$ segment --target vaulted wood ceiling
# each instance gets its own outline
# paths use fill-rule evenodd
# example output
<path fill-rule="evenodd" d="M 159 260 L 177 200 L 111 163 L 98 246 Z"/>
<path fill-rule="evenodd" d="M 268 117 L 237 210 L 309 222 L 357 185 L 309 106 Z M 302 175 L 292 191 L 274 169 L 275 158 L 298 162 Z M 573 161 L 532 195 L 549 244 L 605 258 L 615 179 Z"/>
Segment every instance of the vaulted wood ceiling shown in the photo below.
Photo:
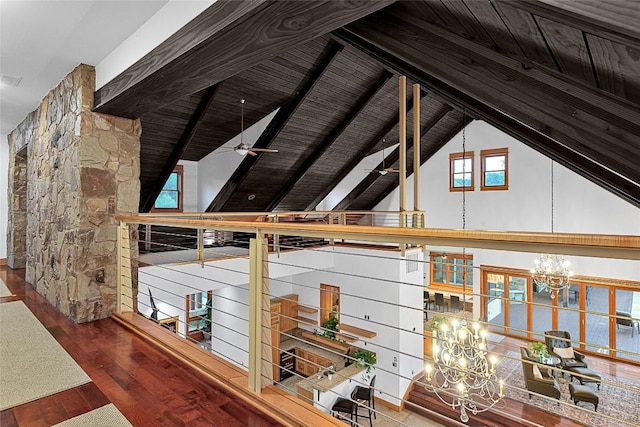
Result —
<path fill-rule="evenodd" d="M 96 93 L 96 111 L 141 119 L 143 128 L 141 162 L 141 211 L 147 210 L 178 159 L 199 160 L 238 134 L 240 121 L 239 98 L 245 98 L 245 128 L 280 107 L 279 112 L 254 146 L 279 149 L 279 154 L 246 157 L 208 209 L 216 211 L 312 210 L 365 155 L 380 151 L 383 140 L 397 142 L 398 89 L 397 76 L 402 74 L 421 84 L 422 162 L 429 158 L 473 118 L 481 118 L 547 156 L 633 204 L 640 206 L 640 30 L 640 4 L 629 0 L 596 1 L 522 0 L 447 0 L 356 2 L 239 2 L 220 0 L 186 27 Z M 336 209 L 371 209 L 397 186 L 397 175 L 368 174 Z M 398 153 L 387 150 L 386 166 L 397 167 Z M 409 148 L 409 166 L 414 152 Z"/>

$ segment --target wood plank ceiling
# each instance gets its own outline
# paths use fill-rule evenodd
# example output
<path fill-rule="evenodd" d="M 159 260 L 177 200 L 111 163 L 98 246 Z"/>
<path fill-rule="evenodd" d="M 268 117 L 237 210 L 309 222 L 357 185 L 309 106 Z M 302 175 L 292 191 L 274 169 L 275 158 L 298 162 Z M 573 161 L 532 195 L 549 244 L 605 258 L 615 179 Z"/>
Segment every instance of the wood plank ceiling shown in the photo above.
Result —
<path fill-rule="evenodd" d="M 171 169 L 179 159 L 199 160 L 239 133 L 239 98 L 245 98 L 245 128 L 279 107 L 283 107 L 255 145 L 279 149 L 279 153 L 246 158 L 210 206 L 213 211 L 305 210 L 313 209 L 365 155 L 379 152 L 384 137 L 389 145 L 397 142 L 397 75 L 404 74 L 423 85 L 421 116 L 422 130 L 421 156 L 423 163 L 474 118 L 483 119 L 545 155 L 635 205 L 640 206 L 640 76 L 640 4 L 629 0 L 587 2 L 543 0 L 431 0 L 376 3 L 369 8 L 340 10 L 331 2 L 314 2 L 311 10 L 275 10 L 269 1 L 254 7 L 221 0 L 192 24 L 196 29 L 209 28 L 199 44 L 187 38 L 188 28 L 96 93 L 97 111 L 142 119 L 141 159 L 141 211 L 147 211 Z M 371 209 L 397 186 L 397 174 L 366 174 L 359 185 L 337 205 L 337 209 Z M 289 33 L 278 42 L 257 43 L 255 32 L 268 35 L 282 20 L 305 36 L 296 39 Z M 239 41 L 225 46 L 224 57 L 233 64 L 221 63 L 215 54 L 221 42 Z M 387 151 L 386 167 L 397 167 L 397 152 Z M 325 7 L 333 19 L 315 20 Z M 227 22 L 218 18 L 220 12 L 233 9 Z M 289 22 L 292 17 L 306 23 L 297 27 Z M 413 152 L 410 145 L 408 165 L 412 165 Z"/>

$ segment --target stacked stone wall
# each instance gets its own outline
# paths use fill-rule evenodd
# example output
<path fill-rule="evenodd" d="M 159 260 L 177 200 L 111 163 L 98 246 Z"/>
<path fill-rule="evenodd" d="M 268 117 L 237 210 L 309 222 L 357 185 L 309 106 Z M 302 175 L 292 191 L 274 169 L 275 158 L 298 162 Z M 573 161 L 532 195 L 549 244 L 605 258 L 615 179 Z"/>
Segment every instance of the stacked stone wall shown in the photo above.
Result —
<path fill-rule="evenodd" d="M 139 197 L 139 139 L 141 131 L 139 121 L 113 117 L 92 112 L 95 75 L 93 67 L 81 64 L 44 98 L 39 108 L 28 116 L 9 136 L 11 163 L 18 171 L 19 159 L 14 154 L 27 147 L 26 166 L 26 230 L 21 231 L 18 223 L 8 224 L 14 235 L 22 233 L 26 236 L 26 279 L 59 310 L 75 322 L 83 322 L 108 317 L 116 305 L 116 215 L 137 213 Z"/>

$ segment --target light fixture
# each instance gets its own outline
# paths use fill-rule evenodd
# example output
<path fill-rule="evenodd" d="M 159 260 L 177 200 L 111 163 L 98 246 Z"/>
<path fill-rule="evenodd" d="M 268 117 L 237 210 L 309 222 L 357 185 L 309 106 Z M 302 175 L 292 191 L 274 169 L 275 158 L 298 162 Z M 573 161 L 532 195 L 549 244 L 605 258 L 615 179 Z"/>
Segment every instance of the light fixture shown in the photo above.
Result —
<path fill-rule="evenodd" d="M 441 401 L 455 409 L 459 408 L 461 421 L 466 422 L 470 419 L 466 411 L 476 414 L 493 408 L 500 402 L 504 404 L 504 382 L 496 377 L 496 367 L 499 362 L 495 355 L 489 355 L 486 339 L 488 334 L 477 321 L 471 324 L 464 316 L 466 310 L 462 309 L 463 319 L 452 318 L 447 322 L 442 324 L 439 330 L 434 331 L 433 358 L 434 363 L 425 363 L 425 389 L 436 394 Z M 462 300 L 463 308 L 466 302 L 466 289 L 468 269 L 466 261 L 466 248 L 463 247 L 462 282 L 463 296 Z M 465 185 L 462 189 L 462 230 L 466 230 L 466 200 Z M 466 155 L 466 126 L 462 130 L 463 159 Z M 466 172 L 463 161 L 463 177 Z M 442 257 L 447 257 L 443 252 Z"/>
<path fill-rule="evenodd" d="M 531 269 L 533 283 L 538 287 L 537 291 L 548 291 L 552 299 L 560 291 L 570 286 L 570 279 L 573 274 L 569 267 L 569 261 L 565 260 L 563 255 L 549 254 L 541 254 L 538 259 L 534 260 L 535 267 Z M 554 233 L 554 163 L 552 159 L 551 164 L 551 233 Z"/>
<path fill-rule="evenodd" d="M 500 402 L 504 396 L 504 380 L 498 380 L 496 373 L 498 358 L 494 355 L 489 355 L 486 341 L 487 331 L 476 322 L 470 328 L 466 319 L 460 320 L 454 318 L 450 322 L 442 324 L 440 330 L 433 332 L 436 339 L 433 348 L 434 365 L 429 363 L 425 364 L 425 390 L 434 392 L 440 400 L 454 409 L 460 408 L 460 419 L 464 422 L 469 421 L 468 410 L 474 414 L 488 410 Z"/>

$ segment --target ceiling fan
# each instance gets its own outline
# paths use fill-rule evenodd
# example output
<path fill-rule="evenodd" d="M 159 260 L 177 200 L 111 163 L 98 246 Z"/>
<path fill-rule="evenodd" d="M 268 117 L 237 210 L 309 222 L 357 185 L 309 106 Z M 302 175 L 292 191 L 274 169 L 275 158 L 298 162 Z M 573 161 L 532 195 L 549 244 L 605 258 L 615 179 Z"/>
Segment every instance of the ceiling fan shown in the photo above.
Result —
<path fill-rule="evenodd" d="M 391 172 L 394 173 L 398 173 L 401 171 L 398 169 L 396 169 L 385 167 L 385 145 L 386 139 L 383 138 L 382 143 L 382 156 L 383 158 L 382 163 L 382 167 L 383 168 L 379 169 L 368 170 L 368 172 L 372 173 L 376 172 L 383 176 L 386 175 Z"/>
<path fill-rule="evenodd" d="M 244 131 L 244 107 L 245 99 L 241 99 L 241 123 L 240 144 L 232 148 L 237 153 L 242 156 L 246 156 L 247 154 L 253 156 L 257 156 L 259 152 L 266 153 L 278 153 L 278 149 L 256 148 L 244 143 L 243 135 Z"/>

